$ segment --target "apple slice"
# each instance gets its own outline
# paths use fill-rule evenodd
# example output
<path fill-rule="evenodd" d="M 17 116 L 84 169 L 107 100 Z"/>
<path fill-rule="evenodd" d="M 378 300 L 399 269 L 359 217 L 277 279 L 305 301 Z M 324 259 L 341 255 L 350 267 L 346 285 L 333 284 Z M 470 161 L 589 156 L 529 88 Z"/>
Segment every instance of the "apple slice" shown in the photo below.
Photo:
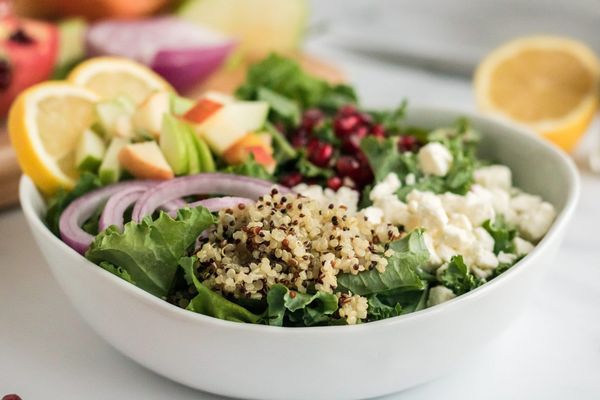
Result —
<path fill-rule="evenodd" d="M 171 93 L 170 104 L 170 108 L 171 112 L 175 115 L 183 115 L 187 113 L 191 108 L 193 108 L 196 103 L 194 100 L 187 98 L 179 96 L 175 93 Z"/>
<path fill-rule="evenodd" d="M 202 172 L 200 156 L 197 146 L 195 142 L 195 138 L 196 134 L 191 129 L 187 129 L 185 133 L 184 137 L 189 154 L 189 167 L 187 173 L 189 175 L 197 174 Z"/>
<path fill-rule="evenodd" d="M 201 99 L 206 99 L 226 105 L 227 104 L 232 103 L 236 101 L 234 97 L 228 94 L 216 91 L 206 91 L 206 92 L 202 94 Z"/>
<path fill-rule="evenodd" d="M 103 140 L 95 133 L 91 129 L 86 129 L 81 136 L 75 150 L 75 164 L 80 171 L 89 171 L 96 172 L 102 162 L 106 151 L 106 146 Z"/>
<path fill-rule="evenodd" d="M 269 103 L 262 101 L 240 101 L 225 105 L 222 118 L 226 119 L 237 124 L 247 131 L 257 131 L 263 128 L 269 111 Z"/>
<path fill-rule="evenodd" d="M 188 133 L 189 129 L 186 124 L 169 114 L 165 114 L 163 118 L 163 123 L 159 143 L 162 153 L 176 175 L 182 175 L 188 173 L 189 163 L 188 146 L 185 137 Z"/>
<path fill-rule="evenodd" d="M 276 161 L 267 151 L 263 146 L 251 146 L 246 148 L 247 154 L 253 154 L 256 162 L 263 165 L 268 172 L 273 173 L 275 169 L 276 165 Z"/>
<path fill-rule="evenodd" d="M 195 106 L 190 109 L 184 114 L 183 118 L 188 121 L 194 124 L 198 125 L 205 124 L 213 120 L 219 113 L 224 107 L 224 103 L 215 101 L 210 99 L 202 99 L 197 102 Z"/>
<path fill-rule="evenodd" d="M 118 154 L 118 158 L 121 166 L 127 170 L 135 177 L 139 179 L 148 179 L 165 180 L 174 178 L 173 171 L 167 162 L 157 143 L 152 140 L 147 142 L 129 144 L 123 147 Z"/>
<path fill-rule="evenodd" d="M 222 155 L 225 160 L 228 164 L 233 165 L 242 163 L 246 160 L 249 153 L 248 148 L 251 147 L 264 147 L 270 155 L 273 149 L 266 145 L 263 139 L 260 135 L 253 133 L 248 133 L 242 138 L 227 149 Z"/>
<path fill-rule="evenodd" d="M 167 91 L 156 91 L 149 96 L 138 106 L 133 119 L 134 128 L 138 130 L 147 132 L 155 138 L 159 137 L 162 127 L 163 117 L 165 113 L 170 113 L 171 103 L 171 92 Z"/>
<path fill-rule="evenodd" d="M 116 137 L 111 140 L 102 162 L 99 168 L 98 174 L 101 182 L 105 185 L 117 183 L 120 178 L 122 171 L 118 158 L 119 153 L 123 147 L 129 144 L 129 140 Z"/>
<path fill-rule="evenodd" d="M 116 120 L 123 116 L 128 116 L 128 113 L 124 106 L 117 100 L 108 100 L 106 101 L 100 101 L 95 104 L 95 112 L 104 135 L 104 139 L 108 141 L 115 135 Z"/>
<path fill-rule="evenodd" d="M 197 151 L 198 151 L 200 164 L 201 168 L 201 172 L 206 173 L 212 172 L 216 171 L 216 165 L 211 151 L 207 143 L 200 137 L 194 133 L 193 136 Z"/>
<path fill-rule="evenodd" d="M 221 155 L 226 152 L 229 148 L 242 138 L 247 135 L 247 131 L 235 123 L 224 118 L 219 117 L 210 120 L 210 121 L 196 128 L 196 130 L 216 154 Z"/>

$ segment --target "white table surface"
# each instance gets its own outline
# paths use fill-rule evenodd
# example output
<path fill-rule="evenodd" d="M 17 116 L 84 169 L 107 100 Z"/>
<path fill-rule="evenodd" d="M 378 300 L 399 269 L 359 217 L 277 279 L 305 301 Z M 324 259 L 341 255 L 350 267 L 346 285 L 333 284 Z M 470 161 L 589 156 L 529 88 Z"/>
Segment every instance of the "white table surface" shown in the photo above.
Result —
<path fill-rule="evenodd" d="M 584 159 L 576 155 L 582 173 L 583 187 L 581 201 L 567 232 L 565 242 L 554 262 L 546 266 L 548 272 L 534 298 L 521 317 L 483 354 L 472 364 L 460 367 L 445 377 L 384 398 L 394 399 L 600 399 L 600 195 L 600 177 L 591 174 Z M 53 277 L 35 244 L 20 209 L 0 213 L 0 395 L 17 392 L 24 400 L 103 399 L 130 399 L 159 400 L 216 399 L 220 397 L 187 388 L 150 372 L 114 350 L 90 329 L 76 313 Z M 326 54 L 345 68 L 366 104 L 392 106 L 406 96 L 414 104 L 435 104 L 470 110 L 474 108 L 469 81 L 420 72 L 334 52 L 315 45 L 313 51 Z M 596 120 L 582 147 L 596 142 L 600 124 Z"/>

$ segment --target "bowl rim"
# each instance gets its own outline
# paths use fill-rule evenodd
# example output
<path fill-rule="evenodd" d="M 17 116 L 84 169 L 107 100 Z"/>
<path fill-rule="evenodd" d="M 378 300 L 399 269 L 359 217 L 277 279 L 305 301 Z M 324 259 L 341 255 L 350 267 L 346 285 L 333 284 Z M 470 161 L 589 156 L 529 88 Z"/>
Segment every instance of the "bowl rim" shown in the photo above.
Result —
<path fill-rule="evenodd" d="M 31 223 L 32 229 L 37 229 L 43 237 L 62 250 L 69 257 L 80 257 L 88 269 L 100 279 L 107 279 L 142 302 L 155 307 L 157 311 L 200 325 L 205 324 L 223 328 L 234 328 L 243 332 L 289 334 L 308 334 L 325 331 L 338 334 L 345 332 L 349 333 L 366 330 L 390 328 L 400 324 L 405 324 L 444 313 L 474 301 L 488 292 L 517 278 L 528 265 L 534 263 L 554 237 L 558 236 L 570 219 L 575 210 L 579 199 L 581 182 L 576 165 L 569 155 L 552 143 L 533 133 L 528 128 L 495 116 L 486 116 L 456 108 L 428 106 L 415 106 L 410 109 L 408 114 L 417 110 L 421 113 L 428 112 L 442 114 L 455 114 L 457 118 L 463 116 L 469 119 L 496 124 L 530 138 L 531 142 L 546 149 L 560 159 L 569 174 L 567 200 L 563 208 L 544 237 L 526 257 L 506 272 L 476 289 L 441 304 L 415 312 L 386 319 L 357 325 L 333 326 L 319 326 L 296 328 L 242 323 L 224 320 L 188 311 L 173 305 L 135 286 L 99 267 L 72 249 L 50 231 L 35 210 L 32 201 L 36 194 L 43 198 L 29 177 L 24 174 L 20 177 L 19 196 L 22 210 Z"/>

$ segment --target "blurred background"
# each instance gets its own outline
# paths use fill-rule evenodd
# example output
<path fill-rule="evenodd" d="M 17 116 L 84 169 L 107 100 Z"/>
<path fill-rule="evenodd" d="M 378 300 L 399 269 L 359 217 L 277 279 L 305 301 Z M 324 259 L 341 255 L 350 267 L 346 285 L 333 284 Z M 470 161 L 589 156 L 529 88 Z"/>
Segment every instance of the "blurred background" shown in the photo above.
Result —
<path fill-rule="evenodd" d="M 392 107 L 405 97 L 413 104 L 427 104 L 476 109 L 476 100 L 471 90 L 466 90 L 465 82 L 471 82 L 475 70 L 487 54 L 510 40 L 530 35 L 557 35 L 575 40 L 600 54 L 597 26 L 600 19 L 600 0 L 555 1 L 551 0 L 420 0 L 381 0 L 374 2 L 354 0 L 15 0 L 0 2 L 0 48 L 0 117 L 4 118 L 12 101 L 25 87 L 49 79 L 63 79 L 76 64 L 89 56 L 105 55 L 127 57 L 148 65 L 172 83 L 182 94 L 193 98 L 208 89 L 230 92 L 243 80 L 247 66 L 274 50 L 296 58 L 311 72 L 334 82 L 349 81 L 355 85 L 364 103 L 377 107 Z M 0 131 L 0 193 L 6 193 L 0 200 L 0 206 L 15 204 L 17 179 L 20 173 L 6 133 Z M 600 168 L 600 155 L 591 154 L 592 164 Z M 590 117 L 575 136 L 582 136 L 589 124 Z M 572 152 L 573 145 L 562 146 Z"/>

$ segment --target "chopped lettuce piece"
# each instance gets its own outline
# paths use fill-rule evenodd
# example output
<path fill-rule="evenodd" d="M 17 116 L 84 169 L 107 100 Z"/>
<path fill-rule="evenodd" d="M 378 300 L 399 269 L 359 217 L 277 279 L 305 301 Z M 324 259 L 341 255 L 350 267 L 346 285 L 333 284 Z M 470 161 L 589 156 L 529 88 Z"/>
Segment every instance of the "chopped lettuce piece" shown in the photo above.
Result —
<path fill-rule="evenodd" d="M 461 255 L 453 256 L 447 268 L 442 272 L 440 279 L 442 284 L 453 291 L 458 296 L 459 296 L 472 290 L 484 283 L 473 276 L 472 274 L 468 273 L 468 269 Z"/>
<path fill-rule="evenodd" d="M 228 166 L 220 171 L 224 173 L 253 177 L 269 181 L 274 181 L 275 179 L 273 175 L 267 171 L 263 165 L 255 161 L 254 155 L 250 153 L 247 158 L 245 162 L 241 164 Z"/>
<path fill-rule="evenodd" d="M 339 286 L 344 288 L 351 292 L 362 296 L 400 288 L 407 290 L 420 290 L 424 289 L 424 282 L 415 274 L 415 269 L 428 260 L 430 255 L 428 251 L 421 231 L 415 230 L 401 240 L 390 243 L 390 249 L 394 250 L 394 255 L 388 259 L 388 264 L 384 272 L 382 273 L 375 269 L 370 271 L 365 271 L 355 275 L 347 273 L 340 274 L 337 279 Z"/>
<path fill-rule="evenodd" d="M 281 284 L 275 284 L 270 289 L 267 295 L 268 309 L 268 325 L 284 326 L 284 318 L 287 314 L 292 322 L 298 322 L 302 321 L 304 325 L 309 326 L 328 321 L 333 313 L 337 310 L 338 306 L 337 296 L 333 294 L 319 291 L 314 294 L 303 293 L 290 291 L 287 287 Z"/>
<path fill-rule="evenodd" d="M 482 226 L 494 239 L 494 252 L 497 256 L 500 252 L 516 254 L 516 247 L 514 243 L 514 239 L 517 232 L 516 228 L 507 222 L 502 214 L 497 214 L 493 223 L 489 220 L 485 221 Z"/>
<path fill-rule="evenodd" d="M 172 287 L 176 272 L 179 267 L 179 261 L 189 247 L 193 245 L 200 234 L 216 221 L 213 216 L 205 207 L 187 208 L 178 211 L 177 218 L 173 219 L 163 211 L 155 222 L 149 215 L 141 223 L 133 222 L 126 223 L 123 234 L 114 226 L 110 227 L 96 237 L 86 254 L 86 258 L 95 263 L 99 264 L 105 261 L 126 271 L 138 287 L 158 297 L 164 297 Z"/>

